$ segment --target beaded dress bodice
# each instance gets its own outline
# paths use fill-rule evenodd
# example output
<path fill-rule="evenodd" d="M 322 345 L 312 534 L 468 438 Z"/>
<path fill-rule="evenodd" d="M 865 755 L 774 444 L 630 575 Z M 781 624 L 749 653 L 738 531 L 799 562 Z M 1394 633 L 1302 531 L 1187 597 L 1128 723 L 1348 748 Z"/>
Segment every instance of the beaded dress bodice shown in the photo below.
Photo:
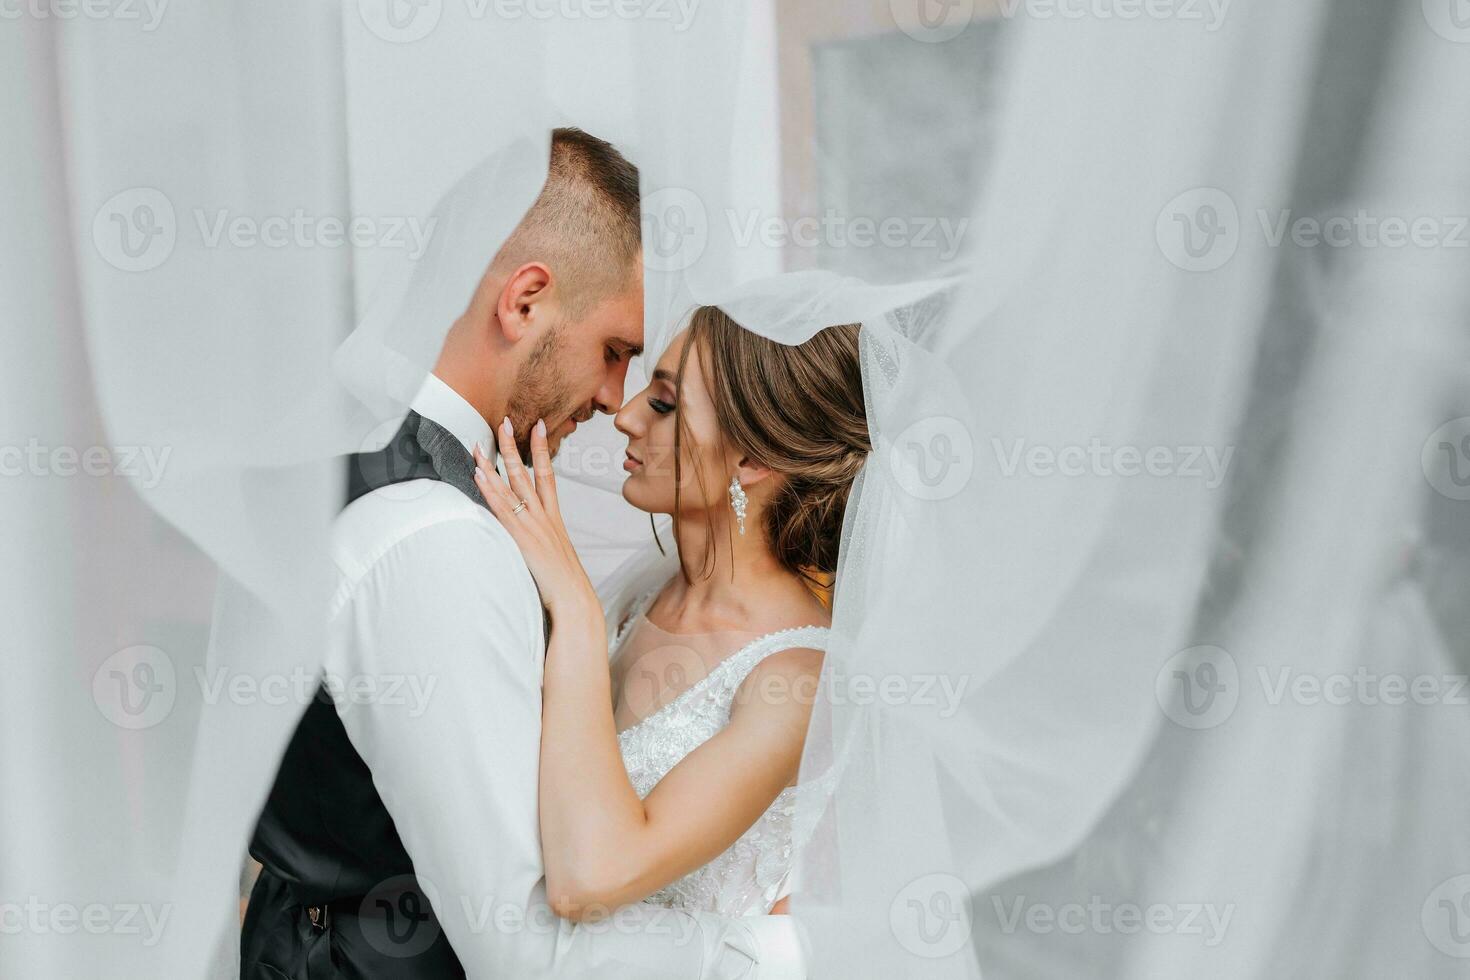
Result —
<path fill-rule="evenodd" d="M 759 636 L 718 663 L 707 675 L 647 717 L 618 734 L 621 753 L 631 781 L 640 798 L 646 797 L 660 780 L 689 753 L 727 726 L 736 691 L 753 669 L 768 656 L 792 648 L 826 649 L 828 629 L 811 625 Z M 791 865 L 796 796 L 794 788 L 787 788 L 779 794 L 770 807 L 732 846 L 709 863 L 651 895 L 646 901 L 659 906 L 708 912 L 731 917 L 767 913 L 776 899 Z M 611 648 L 614 657 L 642 618 L 654 595 L 650 593 L 635 604 L 633 612 L 617 633 Z"/>

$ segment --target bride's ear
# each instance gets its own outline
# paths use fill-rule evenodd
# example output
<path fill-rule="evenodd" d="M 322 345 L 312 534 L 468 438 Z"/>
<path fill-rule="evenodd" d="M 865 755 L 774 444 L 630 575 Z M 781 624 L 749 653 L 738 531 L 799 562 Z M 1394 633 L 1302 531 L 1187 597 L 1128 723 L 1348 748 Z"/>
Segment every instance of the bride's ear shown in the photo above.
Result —
<path fill-rule="evenodd" d="M 748 456 L 742 456 L 738 462 L 735 473 L 743 488 L 749 489 L 774 474 L 773 470 L 756 462 Z"/>

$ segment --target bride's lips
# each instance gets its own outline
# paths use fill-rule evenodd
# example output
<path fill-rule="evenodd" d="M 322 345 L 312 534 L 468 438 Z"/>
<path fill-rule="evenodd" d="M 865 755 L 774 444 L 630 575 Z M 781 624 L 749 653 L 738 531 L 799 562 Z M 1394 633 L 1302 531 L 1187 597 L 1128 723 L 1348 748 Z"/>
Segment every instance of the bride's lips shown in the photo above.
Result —
<path fill-rule="evenodd" d="M 625 453 L 626 457 L 623 467 L 626 471 L 630 473 L 634 471 L 643 464 L 630 450 Z"/>

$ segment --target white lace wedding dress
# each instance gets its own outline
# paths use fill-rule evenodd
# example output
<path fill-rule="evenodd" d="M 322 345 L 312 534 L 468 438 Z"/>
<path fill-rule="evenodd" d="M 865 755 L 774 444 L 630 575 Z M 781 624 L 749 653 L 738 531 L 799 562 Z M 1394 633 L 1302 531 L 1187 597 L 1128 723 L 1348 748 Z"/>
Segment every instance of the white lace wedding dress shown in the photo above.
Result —
<path fill-rule="evenodd" d="M 828 629 L 811 625 L 767 634 L 752 640 L 718 663 L 708 674 L 658 710 L 618 734 L 624 764 L 640 798 L 646 797 L 660 779 L 688 754 L 727 725 L 736 690 L 758 663 L 775 653 L 792 648 L 826 649 Z M 778 899 L 792 863 L 792 835 L 796 804 L 794 787 L 783 790 L 764 814 L 732 846 L 709 863 L 651 895 L 646 901 L 661 906 L 714 913 L 730 917 L 766 913 Z M 624 642 L 644 619 L 645 612 L 658 590 L 643 595 L 616 634 L 609 654 L 616 658 Z"/>

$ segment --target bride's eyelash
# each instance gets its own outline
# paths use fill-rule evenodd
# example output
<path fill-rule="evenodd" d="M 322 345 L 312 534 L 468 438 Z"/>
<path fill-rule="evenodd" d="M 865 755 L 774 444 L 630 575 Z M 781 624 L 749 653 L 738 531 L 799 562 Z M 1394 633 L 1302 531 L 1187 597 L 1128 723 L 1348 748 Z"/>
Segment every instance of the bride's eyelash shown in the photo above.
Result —
<path fill-rule="evenodd" d="M 674 410 L 675 406 L 670 403 L 654 397 L 650 396 L 648 400 L 649 405 L 657 414 L 662 415 L 668 414 Z"/>

